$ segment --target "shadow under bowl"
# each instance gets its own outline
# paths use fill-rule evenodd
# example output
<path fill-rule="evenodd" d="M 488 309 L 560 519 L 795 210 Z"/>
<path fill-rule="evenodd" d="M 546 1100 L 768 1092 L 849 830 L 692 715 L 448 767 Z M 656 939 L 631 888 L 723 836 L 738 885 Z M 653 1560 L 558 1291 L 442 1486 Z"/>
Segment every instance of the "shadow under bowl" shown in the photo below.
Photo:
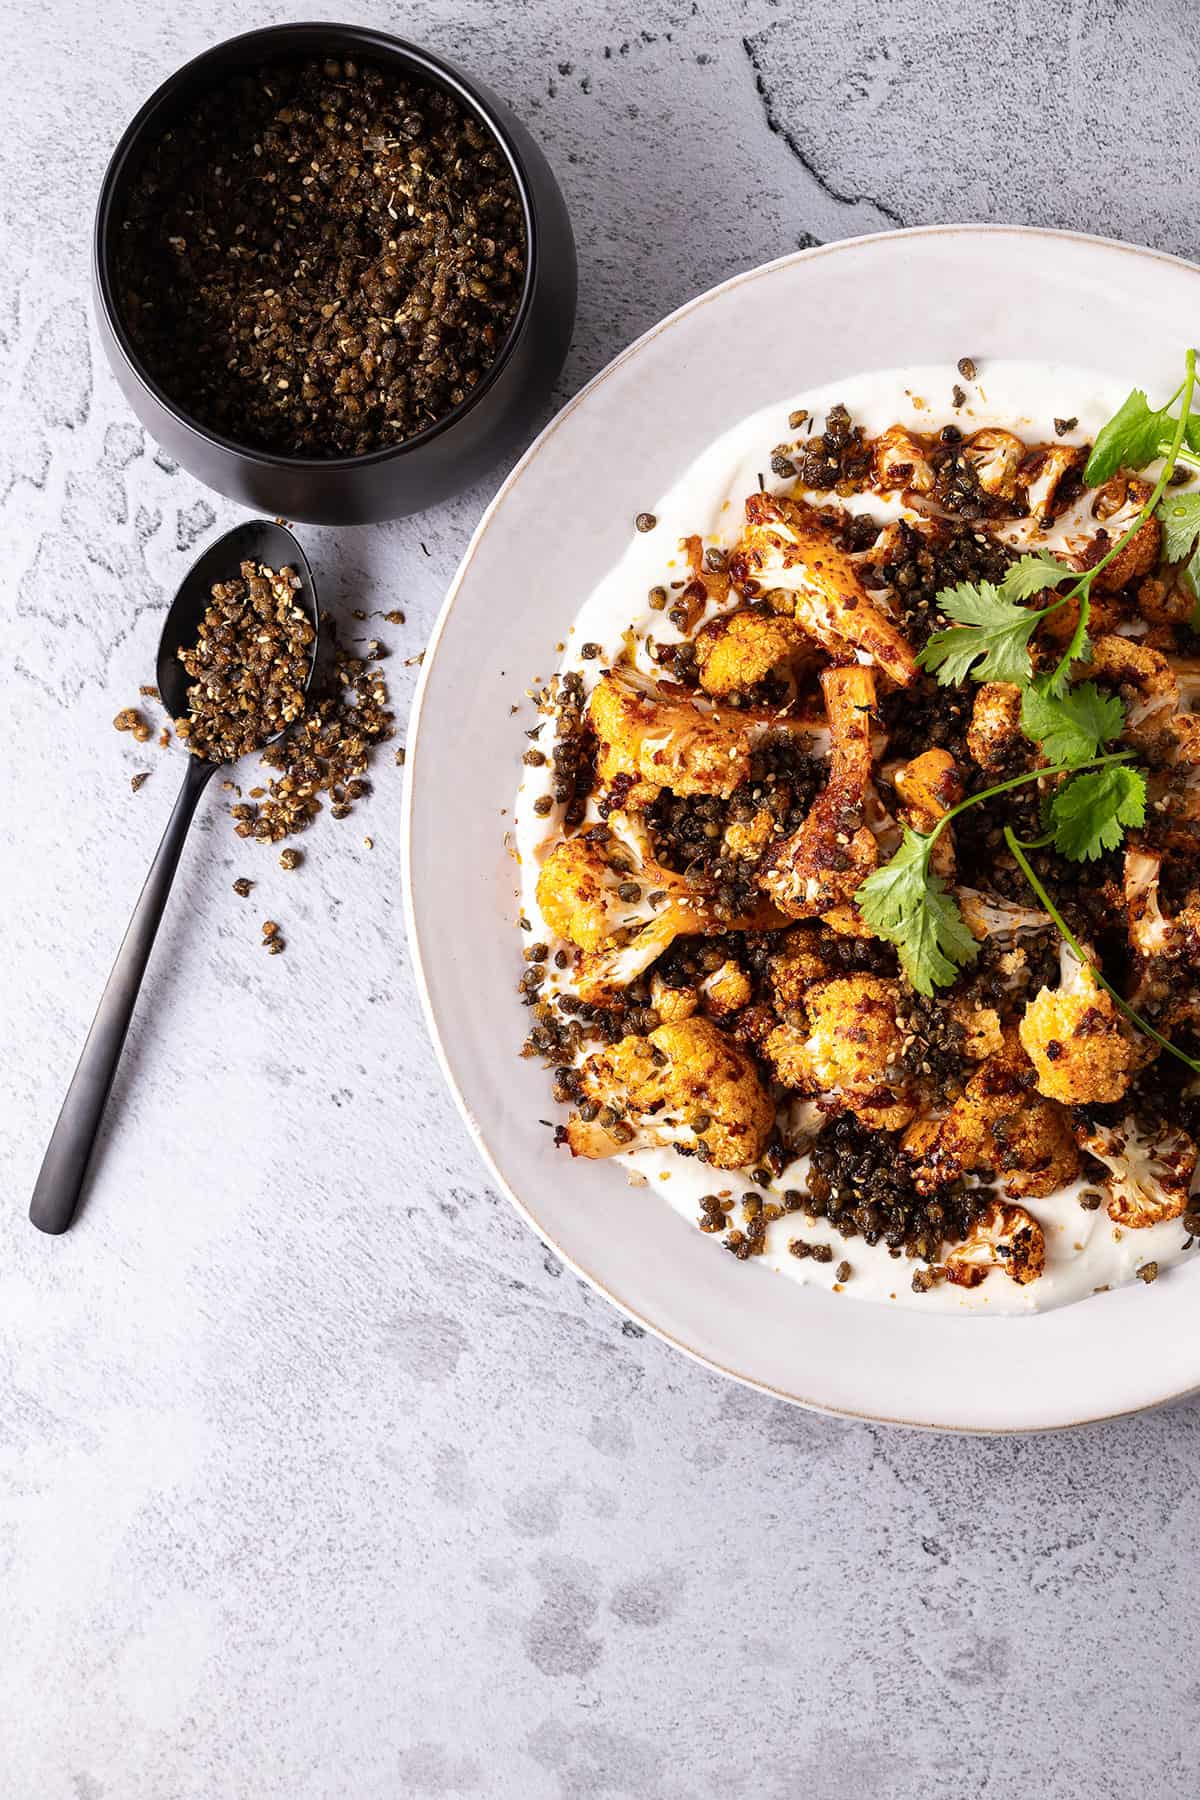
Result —
<path fill-rule="evenodd" d="M 540 421 L 567 353 L 574 322 L 577 282 L 575 246 L 565 203 L 549 164 L 530 134 L 488 89 L 438 57 L 385 33 L 345 24 L 306 23 L 258 29 L 216 45 L 179 69 L 147 100 L 126 129 L 111 159 L 100 190 L 93 237 L 94 294 L 100 337 L 119 386 L 134 412 L 156 442 L 202 483 L 252 508 L 289 519 L 341 526 L 373 522 L 425 510 L 466 488 L 525 442 Z M 203 92 L 235 75 L 268 64 L 319 55 L 356 56 L 446 90 L 491 133 L 507 160 L 521 200 L 526 232 L 526 277 L 517 312 L 494 361 L 469 396 L 443 419 L 395 446 L 358 456 L 323 459 L 283 455 L 238 443 L 189 415 L 152 377 L 133 344 L 118 307 L 117 250 L 128 197 L 147 151 Z"/>

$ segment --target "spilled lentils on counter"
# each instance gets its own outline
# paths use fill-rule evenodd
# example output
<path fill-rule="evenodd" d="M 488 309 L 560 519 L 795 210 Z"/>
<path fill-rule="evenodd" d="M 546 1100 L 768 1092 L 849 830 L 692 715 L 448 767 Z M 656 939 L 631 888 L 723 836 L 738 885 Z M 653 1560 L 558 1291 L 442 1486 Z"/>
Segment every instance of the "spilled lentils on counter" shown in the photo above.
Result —
<path fill-rule="evenodd" d="M 192 680 L 188 688 L 189 714 L 174 721 L 176 734 L 194 755 L 229 761 L 261 751 L 262 775 L 246 791 L 229 776 L 222 780 L 236 837 L 273 845 L 308 828 L 327 804 L 333 819 L 345 820 L 371 791 L 367 776 L 372 752 L 394 735 L 395 719 L 381 665 L 388 649 L 372 637 L 362 654 L 339 640 L 337 622 L 328 611 L 321 614 L 323 653 L 310 677 L 315 632 L 293 595 L 300 584 L 294 572 L 244 562 L 236 579 L 215 585 L 194 646 L 180 648 L 179 657 Z M 286 947 L 277 921 L 266 920 L 262 928 L 262 945 L 274 956 Z M 145 728 L 138 741 L 148 739 L 152 728 L 130 707 L 113 720 L 118 730 L 130 731 L 135 720 Z M 288 845 L 279 851 L 279 869 L 288 874 L 306 860 L 299 850 Z M 236 896 L 247 898 L 257 883 L 240 875 L 231 883 Z M 148 772 L 132 777 L 135 792 L 148 777 Z"/>

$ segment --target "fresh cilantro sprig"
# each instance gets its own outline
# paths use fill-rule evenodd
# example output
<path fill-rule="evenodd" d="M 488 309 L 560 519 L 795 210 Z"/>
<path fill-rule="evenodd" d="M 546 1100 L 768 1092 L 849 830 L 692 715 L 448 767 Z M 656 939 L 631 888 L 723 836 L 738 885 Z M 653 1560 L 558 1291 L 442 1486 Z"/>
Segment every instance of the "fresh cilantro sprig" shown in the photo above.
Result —
<path fill-rule="evenodd" d="M 1027 688 L 1034 680 L 1029 645 L 1041 621 L 1073 601 L 1078 607 L 1076 625 L 1059 662 L 1044 680 L 1046 693 L 1059 696 L 1066 689 L 1072 665 L 1087 655 L 1091 591 L 1098 576 L 1117 558 L 1155 512 L 1179 463 L 1200 468 L 1200 419 L 1190 413 L 1196 382 L 1196 350 L 1186 351 L 1184 382 L 1165 408 L 1154 414 L 1139 389 L 1100 432 L 1084 476 L 1090 485 L 1107 480 L 1120 466 L 1141 467 L 1161 454 L 1165 460 L 1152 494 L 1124 534 L 1095 565 L 1080 574 L 1050 556 L 1027 556 L 1010 569 L 999 586 L 960 584 L 937 595 L 937 606 L 955 623 L 932 635 L 917 661 L 944 685 L 954 685 L 966 679 L 1005 681 Z M 1040 610 L 1022 604 L 1040 591 L 1060 586 L 1069 577 L 1072 584 Z M 1200 602 L 1200 559 L 1195 568 L 1197 598 Z M 1181 398 L 1179 418 L 1169 409 Z"/>
<path fill-rule="evenodd" d="M 931 868 L 930 859 L 935 834 L 923 834 L 906 825 L 901 845 L 887 864 L 873 873 L 855 896 L 863 918 L 874 934 L 896 945 L 902 966 L 916 991 L 929 997 L 936 987 L 950 985 L 960 968 L 977 957 L 978 945 L 940 876 Z"/>
<path fill-rule="evenodd" d="M 928 834 L 906 826 L 902 843 L 889 862 L 871 874 L 854 896 L 863 919 L 874 934 L 895 945 L 904 971 L 917 992 L 929 997 L 936 987 L 949 986 L 961 968 L 974 959 L 979 950 L 954 897 L 932 866 L 932 852 L 942 832 L 962 813 L 1018 786 L 1068 773 L 1076 777 L 1060 794 L 1069 792 L 1091 778 L 1076 773 L 1081 766 L 1105 774 L 1124 771 L 1132 750 L 1092 757 L 1082 764 L 1065 763 L 1022 773 L 970 797 L 948 810 Z M 1117 806 L 1107 791 L 1096 792 L 1090 803 L 1086 792 L 1078 797 L 1062 822 L 1051 819 L 1047 843 L 1062 835 L 1090 856 L 1102 853 L 1089 847 L 1111 835 L 1116 814 L 1133 811 L 1132 793 L 1120 787 Z"/>
<path fill-rule="evenodd" d="M 1146 778 L 1140 770 L 1121 764 L 1078 775 L 1057 790 L 1049 807 L 1049 843 L 1062 855 L 1075 862 L 1094 861 L 1118 847 L 1127 828 L 1140 827 L 1145 823 Z"/>
<path fill-rule="evenodd" d="M 1121 407 L 1099 432 L 1085 469 L 1084 480 L 1090 486 L 1101 486 L 1123 467 L 1138 470 L 1170 452 L 1178 426 L 1182 423 L 1183 433 L 1175 460 L 1200 470 L 1200 418 L 1175 418 L 1170 411 L 1185 389 L 1181 386 L 1164 408 L 1156 411 L 1150 407 L 1146 393 L 1140 389 L 1133 390 Z"/>
<path fill-rule="evenodd" d="M 1163 499 L 1158 510 L 1158 516 L 1163 527 L 1164 550 L 1167 561 L 1174 563 L 1187 557 L 1200 537 L 1200 491 L 1191 491 L 1173 494 Z"/>
<path fill-rule="evenodd" d="M 1051 694 L 1043 681 L 1023 690 L 1020 725 L 1025 736 L 1038 746 L 1059 772 L 1070 772 L 1072 777 L 1047 796 L 1043 810 L 1045 835 L 1025 847 L 1051 846 L 1073 861 L 1090 861 L 1117 847 L 1126 828 L 1144 824 L 1146 784 L 1144 775 L 1124 762 L 1098 768 L 1088 775 L 1077 772 L 1098 760 L 1105 746 L 1119 740 L 1125 723 L 1125 708 L 1119 697 L 1104 694 L 1093 681 L 1080 683 L 1062 695 Z"/>
<path fill-rule="evenodd" d="M 956 685 L 972 677 L 979 681 L 1005 681 L 1019 684 L 1032 678 L 1032 666 L 1028 644 L 1041 618 L 1037 612 L 1018 607 L 993 585 L 984 581 L 974 588 L 966 585 L 942 591 L 937 597 L 940 610 L 957 624 L 933 634 L 918 659 L 923 667 L 937 674 L 941 685 Z"/>
<path fill-rule="evenodd" d="M 955 685 L 968 679 L 1026 684 L 1032 679 L 1032 663 L 1028 645 L 1044 613 L 1021 605 L 1021 601 L 1077 573 L 1052 559 L 1027 557 L 1011 567 L 998 587 L 986 581 L 974 586 L 964 583 L 938 593 L 937 606 L 955 625 L 933 634 L 918 659 L 922 667 L 937 674 L 940 685 Z"/>
<path fill-rule="evenodd" d="M 1158 509 L 1158 516 L 1163 527 L 1165 556 L 1169 562 L 1178 563 L 1189 557 L 1182 576 L 1195 604 L 1189 622 L 1194 629 L 1200 629 L 1200 491 L 1191 491 L 1186 493 L 1173 494 L 1163 499 Z"/>
<path fill-rule="evenodd" d="M 1001 591 L 1007 598 L 1018 601 L 1032 598 L 1039 593 L 1058 586 L 1065 577 L 1077 577 L 1077 572 L 1053 556 L 1045 553 L 1031 553 L 1023 556 L 1007 570 L 1001 584 Z"/>
<path fill-rule="evenodd" d="M 1105 694 L 1092 682 L 1083 682 L 1061 695 L 1054 695 L 1037 683 L 1025 688 L 1022 694 L 1020 722 L 1023 735 L 1041 748 L 1050 762 L 1075 767 L 1096 757 L 1104 746 L 1120 737 L 1125 721 L 1125 708 L 1118 696 Z"/>

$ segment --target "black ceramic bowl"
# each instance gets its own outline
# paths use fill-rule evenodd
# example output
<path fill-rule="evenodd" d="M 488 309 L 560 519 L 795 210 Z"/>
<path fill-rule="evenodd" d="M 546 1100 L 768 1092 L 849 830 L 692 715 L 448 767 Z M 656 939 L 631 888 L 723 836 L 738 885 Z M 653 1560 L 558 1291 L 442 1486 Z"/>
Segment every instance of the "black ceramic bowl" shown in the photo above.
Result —
<path fill-rule="evenodd" d="M 425 509 L 475 481 L 530 434 L 550 396 L 570 341 L 576 303 L 576 256 L 567 210 L 554 177 L 536 142 L 488 89 L 427 52 L 384 33 L 340 24 L 308 23 L 259 29 L 217 45 L 182 67 L 145 103 L 125 131 L 106 171 L 97 208 L 92 256 L 99 331 L 117 381 L 137 416 L 158 443 L 204 483 L 256 510 L 294 520 L 343 525 L 376 521 Z M 116 304 L 115 253 L 126 197 L 145 150 L 203 90 L 236 72 L 273 61 L 318 54 L 353 55 L 391 66 L 448 90 L 494 135 L 509 162 L 523 204 L 527 242 L 525 285 L 518 311 L 495 360 L 466 401 L 440 421 L 399 445 L 360 456 L 320 459 L 284 456 L 247 447 L 205 427 L 177 406 L 140 363 Z"/>

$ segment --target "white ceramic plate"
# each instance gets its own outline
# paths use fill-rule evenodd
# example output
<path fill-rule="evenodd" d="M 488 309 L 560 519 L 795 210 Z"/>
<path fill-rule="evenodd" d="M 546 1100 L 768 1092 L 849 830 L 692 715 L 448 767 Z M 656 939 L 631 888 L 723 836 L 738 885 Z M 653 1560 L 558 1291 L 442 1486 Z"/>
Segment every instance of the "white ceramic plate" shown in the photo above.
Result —
<path fill-rule="evenodd" d="M 545 1070 L 516 1055 L 529 1019 L 515 997 L 520 948 L 514 926 L 514 868 L 503 847 L 524 742 L 509 707 L 558 661 L 552 652 L 582 600 L 625 550 L 633 514 L 654 502 L 713 439 L 756 409 L 859 371 L 938 362 L 950 371 L 961 354 L 1064 362 L 1167 394 L 1175 388 L 1180 351 L 1200 317 L 1200 269 L 1154 252 L 1071 234 L 991 227 L 941 227 L 852 240 L 800 253 L 739 276 L 690 302 L 624 352 L 559 414 L 510 475 L 480 524 L 449 592 L 424 663 L 406 761 L 406 901 L 411 942 L 431 1032 L 449 1084 L 494 1178 L 547 1243 L 619 1307 L 668 1341 L 720 1371 L 812 1408 L 934 1428 L 985 1431 L 1048 1429 L 1127 1413 L 1200 1388 L 1200 1269 L 1193 1267 L 1037 1316 L 960 1318 L 855 1302 L 734 1262 L 651 1191 L 630 1188 L 620 1167 L 570 1161 L 536 1120 L 551 1113 Z"/>

